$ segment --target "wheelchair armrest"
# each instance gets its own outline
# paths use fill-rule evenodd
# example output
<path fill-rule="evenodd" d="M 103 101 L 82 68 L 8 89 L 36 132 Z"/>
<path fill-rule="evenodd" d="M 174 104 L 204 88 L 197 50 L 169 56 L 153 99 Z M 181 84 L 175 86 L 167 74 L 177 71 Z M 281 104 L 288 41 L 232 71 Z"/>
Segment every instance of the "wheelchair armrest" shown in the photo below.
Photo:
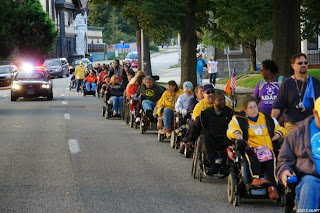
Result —
<path fill-rule="evenodd" d="M 281 147 L 283 143 L 283 139 L 281 138 L 278 139 L 273 141 L 272 142 L 272 143 L 274 150 L 278 151 Z"/>

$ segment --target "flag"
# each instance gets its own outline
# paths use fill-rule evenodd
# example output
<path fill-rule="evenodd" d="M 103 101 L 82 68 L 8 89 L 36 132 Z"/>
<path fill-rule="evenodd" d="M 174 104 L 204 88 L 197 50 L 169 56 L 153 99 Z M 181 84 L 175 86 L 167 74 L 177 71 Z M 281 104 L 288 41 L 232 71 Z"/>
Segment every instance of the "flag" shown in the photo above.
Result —
<path fill-rule="evenodd" d="M 231 79 L 230 77 L 229 79 L 224 90 L 224 92 L 228 94 L 229 96 L 231 91 L 230 90 Z"/>
<path fill-rule="evenodd" d="M 311 106 L 310 102 L 310 98 L 312 98 L 314 102 L 315 100 L 315 96 L 314 92 L 313 81 L 311 76 L 309 76 L 309 77 L 306 89 L 304 95 L 303 101 L 302 102 L 305 107 L 306 108 L 310 108 Z"/>
<path fill-rule="evenodd" d="M 235 90 L 236 88 L 236 70 L 234 66 L 231 79 L 230 88 L 231 90 Z"/>

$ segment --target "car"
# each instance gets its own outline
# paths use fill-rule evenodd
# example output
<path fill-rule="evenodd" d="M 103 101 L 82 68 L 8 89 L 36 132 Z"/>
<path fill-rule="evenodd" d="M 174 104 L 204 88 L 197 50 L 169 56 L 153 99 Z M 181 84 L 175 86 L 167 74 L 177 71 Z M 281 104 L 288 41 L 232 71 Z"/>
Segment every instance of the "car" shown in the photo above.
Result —
<path fill-rule="evenodd" d="M 41 67 L 34 67 L 36 68 L 32 68 L 29 70 L 20 70 L 14 77 L 12 81 L 11 88 L 11 101 L 15 101 L 20 97 L 28 98 L 35 97 L 47 97 L 47 100 L 52 100 L 53 98 L 53 83 L 51 79 L 50 74 Z"/>
<path fill-rule="evenodd" d="M 75 70 L 75 69 L 80 63 L 81 60 L 85 65 L 88 68 L 93 69 L 93 66 L 91 61 L 87 58 L 83 58 L 81 59 L 77 59 L 73 60 L 73 61 L 70 66 L 69 69 L 69 73 L 72 74 Z"/>
<path fill-rule="evenodd" d="M 1 65 L 0 68 L 0 87 L 4 87 L 9 86 L 11 85 L 14 74 L 18 71 L 17 67 L 14 65 Z"/>
<path fill-rule="evenodd" d="M 133 61 L 133 60 L 138 61 L 138 55 L 137 51 L 133 51 L 129 52 L 124 60 L 126 62 L 131 64 Z"/>
<path fill-rule="evenodd" d="M 68 63 L 66 58 L 54 58 L 52 59 L 46 59 L 44 63 L 43 64 L 44 69 L 49 73 L 51 77 L 58 77 L 62 78 L 63 76 L 64 75 L 69 76 L 69 63 Z"/>

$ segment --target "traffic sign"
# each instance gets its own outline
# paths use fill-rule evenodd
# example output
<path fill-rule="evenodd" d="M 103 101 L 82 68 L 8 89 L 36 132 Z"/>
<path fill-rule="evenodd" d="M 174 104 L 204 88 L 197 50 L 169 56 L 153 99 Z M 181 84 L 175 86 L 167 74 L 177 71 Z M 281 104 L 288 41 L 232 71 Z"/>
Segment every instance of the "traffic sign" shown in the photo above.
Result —
<path fill-rule="evenodd" d="M 129 49 L 130 47 L 130 45 L 128 44 L 123 45 L 119 44 L 116 44 L 115 47 L 115 49 Z"/>

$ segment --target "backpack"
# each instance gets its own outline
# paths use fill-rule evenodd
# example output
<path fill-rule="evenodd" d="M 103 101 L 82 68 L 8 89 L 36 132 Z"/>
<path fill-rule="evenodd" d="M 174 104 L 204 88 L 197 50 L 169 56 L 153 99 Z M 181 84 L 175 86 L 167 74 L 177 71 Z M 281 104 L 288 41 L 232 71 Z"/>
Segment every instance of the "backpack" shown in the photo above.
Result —
<path fill-rule="evenodd" d="M 279 90 L 281 84 L 284 79 L 284 76 L 279 76 L 278 81 L 276 82 L 268 82 L 277 88 Z M 268 83 L 265 79 L 262 79 L 260 82 L 259 89 L 259 93 L 264 86 L 265 85 Z"/>

